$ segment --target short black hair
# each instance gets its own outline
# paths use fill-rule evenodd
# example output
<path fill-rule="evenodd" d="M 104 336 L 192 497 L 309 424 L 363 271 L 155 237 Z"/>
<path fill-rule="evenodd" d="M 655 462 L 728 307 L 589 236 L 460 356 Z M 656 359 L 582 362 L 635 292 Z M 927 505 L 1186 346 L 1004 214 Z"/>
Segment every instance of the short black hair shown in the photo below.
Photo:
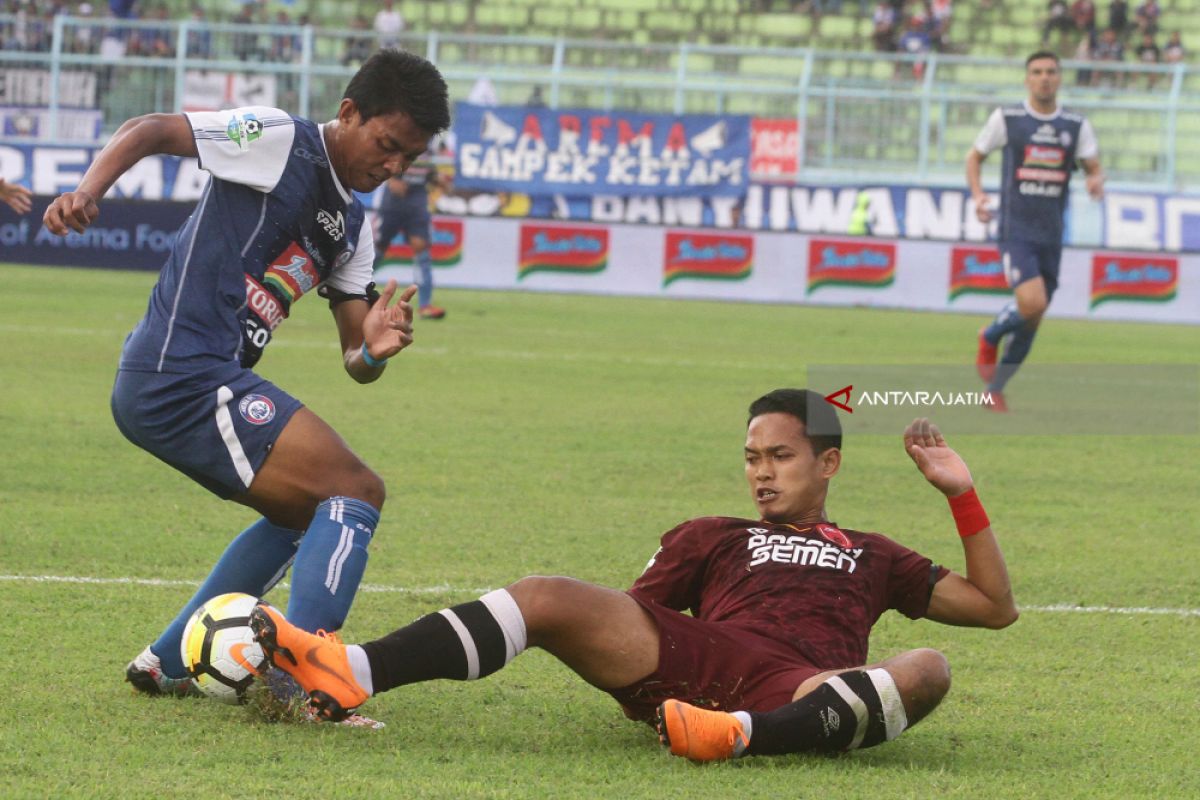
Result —
<path fill-rule="evenodd" d="M 805 434 L 815 456 L 831 448 L 842 449 L 842 428 L 836 412 L 831 404 L 819 393 L 806 389 L 782 388 L 770 392 L 751 403 L 747 425 L 756 417 L 769 413 L 783 413 L 792 415 L 805 424 Z"/>
<path fill-rule="evenodd" d="M 1039 50 L 1028 56 L 1025 62 L 1026 69 L 1033 61 L 1048 58 L 1053 60 L 1058 66 L 1060 63 L 1059 55 L 1049 50 Z"/>
<path fill-rule="evenodd" d="M 450 124 L 450 116 L 447 86 L 439 71 L 432 63 L 417 55 L 396 49 L 383 49 L 370 56 L 351 79 L 344 92 L 344 97 L 353 100 L 363 122 L 377 116 L 398 112 L 406 113 L 418 128 L 432 135 L 447 129 Z"/>

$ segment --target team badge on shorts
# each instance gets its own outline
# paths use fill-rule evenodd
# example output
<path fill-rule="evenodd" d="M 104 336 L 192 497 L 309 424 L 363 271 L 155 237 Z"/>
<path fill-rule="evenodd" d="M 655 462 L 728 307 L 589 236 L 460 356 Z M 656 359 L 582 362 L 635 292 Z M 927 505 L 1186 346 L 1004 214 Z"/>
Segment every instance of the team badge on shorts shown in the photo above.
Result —
<path fill-rule="evenodd" d="M 272 421 L 275 416 L 276 411 L 274 402 L 268 397 L 260 394 L 249 394 L 242 398 L 238 406 L 241 416 L 248 422 L 254 425 L 263 425 Z"/>

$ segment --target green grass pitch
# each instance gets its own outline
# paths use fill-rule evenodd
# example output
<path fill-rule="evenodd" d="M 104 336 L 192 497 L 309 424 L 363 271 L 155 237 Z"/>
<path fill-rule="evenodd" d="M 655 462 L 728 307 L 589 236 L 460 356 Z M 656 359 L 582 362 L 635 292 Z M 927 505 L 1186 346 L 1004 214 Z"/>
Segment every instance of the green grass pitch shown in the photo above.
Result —
<path fill-rule="evenodd" d="M 1200 661 L 1200 473 L 1196 436 L 947 436 L 969 462 L 1006 554 L 1023 617 L 1004 632 L 956 629 L 886 614 L 873 635 L 873 658 L 918 646 L 939 647 L 953 664 L 954 687 L 938 712 L 891 744 L 841 758 L 797 756 L 698 767 L 665 754 L 649 728 L 624 720 L 616 705 L 542 652 L 530 652 L 495 677 L 471 684 L 439 682 L 401 689 L 372 700 L 367 708 L 389 726 L 381 732 L 265 722 L 248 711 L 205 701 L 136 698 L 121 680 L 124 666 L 176 611 L 233 535 L 253 519 L 252 511 L 221 502 L 123 440 L 110 419 L 108 397 L 122 339 L 144 310 L 151 274 L 21 267 L 0 265 L 0 625 L 0 797 L 545 798 L 1184 798 L 1200 796 L 1197 665 Z M 566 574 L 622 588 L 634 580 L 667 528 L 695 515 L 753 515 L 740 467 L 745 407 L 758 393 L 803 382 L 807 363 L 959 363 L 972 357 L 979 317 L 880 311 L 441 290 L 449 319 L 417 326 L 417 341 L 375 386 L 360 387 L 343 375 L 331 316 L 318 298 L 302 302 L 267 352 L 261 370 L 328 420 L 387 481 L 390 495 L 361 593 L 344 632 L 350 641 L 381 635 L 416 617 L 532 573 Z M 850 439 L 828 505 L 832 518 L 850 527 L 884 532 L 954 568 L 963 567 L 950 513 L 905 457 L 897 433 Z M 1200 328 L 1049 320 L 1031 358 L 1042 363 L 1196 363 Z M 1178 610 L 1174 613 L 1084 613 L 1049 610 L 1054 604 Z M 110 582 L 44 582 L 32 576 L 106 579 Z"/>

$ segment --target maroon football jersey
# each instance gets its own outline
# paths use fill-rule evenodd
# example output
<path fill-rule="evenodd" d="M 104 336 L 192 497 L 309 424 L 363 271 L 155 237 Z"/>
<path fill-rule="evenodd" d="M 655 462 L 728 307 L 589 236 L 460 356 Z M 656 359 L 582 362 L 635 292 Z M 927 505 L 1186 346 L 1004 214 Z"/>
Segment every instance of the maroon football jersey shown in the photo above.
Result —
<path fill-rule="evenodd" d="M 915 620 L 926 613 L 933 583 L 949 571 L 880 534 L 841 529 L 831 522 L 788 525 L 721 517 L 706 517 L 684 523 L 662 536 L 660 549 L 630 591 L 640 599 L 681 611 L 687 609 L 699 620 L 734 623 L 792 647 L 810 663 L 827 669 L 866 664 L 869 631 L 884 610 L 895 609 Z"/>

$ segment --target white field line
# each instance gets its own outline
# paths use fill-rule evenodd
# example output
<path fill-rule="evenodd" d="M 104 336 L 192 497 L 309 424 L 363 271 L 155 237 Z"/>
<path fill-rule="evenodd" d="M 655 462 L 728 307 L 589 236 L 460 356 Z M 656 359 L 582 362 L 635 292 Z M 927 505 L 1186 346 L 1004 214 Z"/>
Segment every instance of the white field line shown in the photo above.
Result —
<path fill-rule="evenodd" d="M 196 588 L 200 581 L 125 577 L 108 578 L 81 576 L 26 575 L 0 575 L 0 582 L 54 583 L 92 585 L 120 585 L 162 587 L 183 587 Z M 1134 616 L 1161 616 L 1200 617 L 1200 608 L 1123 607 L 1101 606 L 1086 606 L 1065 603 L 1045 605 L 1020 605 L 1021 612 L 1104 614 Z M 488 587 L 460 587 L 447 584 L 408 587 L 374 584 L 361 584 L 360 591 L 368 593 L 390 593 L 414 595 L 481 595 L 493 590 Z M 287 588 L 288 583 L 279 583 L 278 587 Z"/>

